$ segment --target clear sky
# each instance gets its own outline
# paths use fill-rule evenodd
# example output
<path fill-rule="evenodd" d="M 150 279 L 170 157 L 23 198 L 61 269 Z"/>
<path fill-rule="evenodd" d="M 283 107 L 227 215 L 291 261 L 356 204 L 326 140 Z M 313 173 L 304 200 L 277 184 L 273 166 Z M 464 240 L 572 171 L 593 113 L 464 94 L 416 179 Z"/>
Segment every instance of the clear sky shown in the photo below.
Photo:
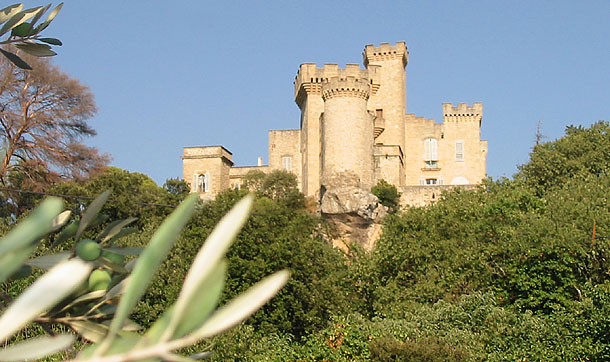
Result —
<path fill-rule="evenodd" d="M 59 16 L 44 33 L 64 41 L 53 63 L 91 88 L 100 111 L 90 122 L 99 134 L 86 142 L 113 156 L 113 166 L 147 174 L 161 185 L 167 178 L 181 177 L 181 153 L 184 146 L 223 145 L 231 151 L 236 165 L 254 165 L 259 155 L 267 162 L 267 130 L 299 128 L 299 111 L 293 99 L 293 81 L 300 63 L 361 63 L 364 45 L 405 40 L 411 56 L 407 69 L 407 112 L 441 121 L 441 103 L 484 102 L 482 138 L 489 141 L 487 168 L 490 177 L 513 176 L 517 165 L 526 162 L 534 141 L 538 122 L 542 120 L 542 133 L 550 140 L 561 137 L 567 124 L 588 125 L 602 119 L 610 121 L 610 0 L 565 1 L 288 1 L 85 1 L 67 0 Z M 27 0 L 27 7 L 46 4 Z"/>

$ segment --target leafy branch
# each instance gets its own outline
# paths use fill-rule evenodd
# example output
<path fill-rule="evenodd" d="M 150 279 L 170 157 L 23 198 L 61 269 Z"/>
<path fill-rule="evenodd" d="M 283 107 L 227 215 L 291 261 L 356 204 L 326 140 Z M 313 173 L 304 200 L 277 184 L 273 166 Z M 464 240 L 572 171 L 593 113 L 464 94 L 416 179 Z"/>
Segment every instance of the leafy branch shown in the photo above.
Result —
<path fill-rule="evenodd" d="M 36 57 L 47 57 L 57 55 L 52 49 L 50 45 L 61 46 L 62 42 L 59 39 L 46 37 L 41 37 L 40 33 L 47 28 L 62 8 L 63 3 L 61 3 L 50 11 L 46 19 L 37 25 L 37 23 L 49 9 L 51 4 L 27 9 L 23 10 L 24 4 L 14 4 L 0 10 L 0 38 L 11 31 L 6 40 L 0 40 L 0 46 L 9 45 L 14 45 L 16 48 Z M 14 52 L 0 48 L 0 52 L 16 66 L 22 69 L 32 70 L 31 66 Z"/>
<path fill-rule="evenodd" d="M 143 296 L 154 275 L 167 255 L 175 240 L 190 218 L 199 199 L 195 194 L 188 197 L 161 225 L 145 249 L 119 248 L 112 244 L 116 239 L 128 234 L 122 232 L 134 219 L 118 220 L 110 223 L 94 240 L 82 239 L 83 233 L 99 219 L 99 213 L 109 196 L 108 190 L 94 200 L 85 211 L 80 220 L 69 223 L 69 212 L 61 212 L 63 203 L 58 199 L 51 198 L 45 201 L 26 219 L 0 240 L 0 283 L 13 275 L 24 266 L 48 270 L 6 308 L 0 317 L 0 341 L 6 341 L 29 323 L 63 323 L 92 343 L 77 355 L 77 360 L 105 362 L 140 360 L 155 357 L 173 361 L 193 361 L 173 352 L 221 333 L 245 320 L 276 294 L 289 278 L 289 272 L 283 269 L 267 277 L 217 310 L 227 274 L 226 252 L 246 221 L 253 202 L 253 195 L 246 196 L 219 222 L 195 257 L 176 302 L 144 333 L 133 333 L 141 327 L 127 318 Z M 71 347 L 75 339 L 73 335 L 62 334 L 41 337 L 11 344 L 0 350 L 0 361 L 25 360 L 39 358 Z M 26 259 L 43 237 L 64 228 L 53 241 L 54 247 L 73 238 L 75 244 L 71 251 L 48 254 L 32 259 Z M 126 254 L 139 256 L 128 262 L 119 256 Z M 95 280 L 98 274 L 107 274 L 107 279 Z M 111 284 L 111 274 L 120 281 Z M 88 280 L 89 290 L 81 290 Z"/>

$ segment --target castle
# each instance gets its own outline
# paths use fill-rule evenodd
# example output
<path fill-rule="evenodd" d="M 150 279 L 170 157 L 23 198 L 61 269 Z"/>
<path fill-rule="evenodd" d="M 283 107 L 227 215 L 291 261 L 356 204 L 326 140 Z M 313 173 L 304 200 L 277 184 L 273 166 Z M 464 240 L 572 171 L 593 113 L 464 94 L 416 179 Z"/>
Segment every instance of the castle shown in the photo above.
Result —
<path fill-rule="evenodd" d="M 192 192 L 200 192 L 203 197 L 211 197 L 228 188 L 240 188 L 244 175 L 253 170 L 269 171 L 278 169 L 293 172 L 297 177 L 300 189 L 305 195 L 320 198 L 334 178 L 350 175 L 355 177 L 359 189 L 368 190 L 382 179 L 396 186 L 402 193 L 402 203 L 410 205 L 423 205 L 431 201 L 446 188 L 480 183 L 486 176 L 487 141 L 481 141 L 482 103 L 464 104 L 443 104 L 443 123 L 437 123 L 433 120 L 406 113 L 406 95 L 405 68 L 410 58 L 405 42 L 397 42 L 394 46 L 384 42 L 379 46 L 367 45 L 363 52 L 364 70 L 357 64 L 347 64 L 343 69 L 334 64 L 326 64 L 321 68 L 309 62 L 301 65 L 294 81 L 294 99 L 301 111 L 299 130 L 269 130 L 269 163 L 264 166 L 260 157 L 257 166 L 234 167 L 230 150 L 220 146 L 185 147 L 183 157 L 183 177 L 191 186 Z"/>

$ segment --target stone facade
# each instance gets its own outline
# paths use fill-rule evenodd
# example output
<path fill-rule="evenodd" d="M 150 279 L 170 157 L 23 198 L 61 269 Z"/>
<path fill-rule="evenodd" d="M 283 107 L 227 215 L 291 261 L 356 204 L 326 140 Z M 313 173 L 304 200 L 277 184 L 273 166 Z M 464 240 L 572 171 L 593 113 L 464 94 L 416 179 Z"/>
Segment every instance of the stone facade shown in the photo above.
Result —
<path fill-rule="evenodd" d="M 240 187 L 243 176 L 251 170 L 269 171 L 279 169 L 293 172 L 297 177 L 301 191 L 306 195 L 323 201 L 325 192 L 332 192 L 338 174 L 355 175 L 357 188 L 364 191 L 360 199 L 368 201 L 370 188 L 382 178 L 397 186 L 402 193 L 402 204 L 420 206 L 436 200 L 442 191 L 450 187 L 479 184 L 486 175 L 487 141 L 481 141 L 482 103 L 464 104 L 443 104 L 443 123 L 437 123 L 432 120 L 406 113 L 406 82 L 405 69 L 410 56 L 404 42 L 392 45 L 383 42 L 380 46 L 366 45 L 363 54 L 364 69 L 357 64 L 347 64 L 344 69 L 335 64 L 326 64 L 321 67 L 309 62 L 300 66 L 295 79 L 295 101 L 301 111 L 300 129 L 294 130 L 269 130 L 269 164 L 265 167 L 259 158 L 258 166 L 233 167 L 231 152 L 220 146 L 192 147 L 184 148 L 183 165 L 183 178 L 192 185 L 192 192 L 200 192 L 203 197 L 213 197 L 219 192 L 230 187 Z"/>

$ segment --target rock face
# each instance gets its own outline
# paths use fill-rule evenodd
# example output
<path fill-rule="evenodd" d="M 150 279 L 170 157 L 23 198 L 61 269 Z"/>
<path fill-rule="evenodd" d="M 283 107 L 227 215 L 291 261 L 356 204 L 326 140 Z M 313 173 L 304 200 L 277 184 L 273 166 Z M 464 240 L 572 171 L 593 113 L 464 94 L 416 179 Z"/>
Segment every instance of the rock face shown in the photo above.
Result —
<path fill-rule="evenodd" d="M 320 208 L 322 214 L 354 214 L 359 216 L 368 221 L 376 221 L 384 217 L 387 213 L 387 209 L 378 202 L 378 198 L 369 191 L 361 187 L 359 179 L 354 173 L 348 172 L 336 173 L 329 177 L 324 177 L 322 181 L 322 194 Z"/>

